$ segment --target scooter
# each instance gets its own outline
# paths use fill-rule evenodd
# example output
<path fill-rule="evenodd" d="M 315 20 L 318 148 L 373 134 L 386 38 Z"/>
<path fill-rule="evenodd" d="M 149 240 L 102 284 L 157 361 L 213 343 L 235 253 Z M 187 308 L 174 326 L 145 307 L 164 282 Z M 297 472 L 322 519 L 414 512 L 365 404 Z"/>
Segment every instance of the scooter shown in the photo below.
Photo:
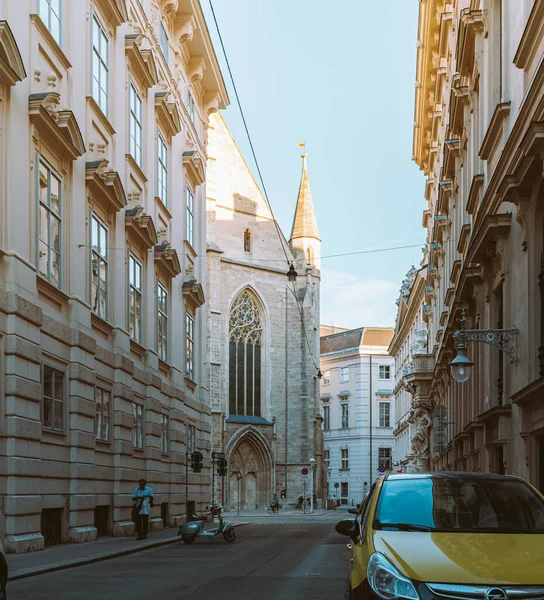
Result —
<path fill-rule="evenodd" d="M 189 544 L 193 543 L 197 537 L 205 537 L 209 538 L 210 542 L 215 542 L 214 537 L 221 534 L 227 543 L 233 543 L 236 537 L 234 527 L 223 520 L 222 513 L 222 505 L 213 505 L 205 508 L 210 511 L 207 515 L 200 517 L 193 516 L 196 520 L 187 523 L 180 527 L 178 534 L 180 535 L 183 542 Z M 204 527 L 205 522 L 211 517 L 212 521 L 215 516 L 218 516 L 219 522 L 218 527 L 206 530 Z"/>

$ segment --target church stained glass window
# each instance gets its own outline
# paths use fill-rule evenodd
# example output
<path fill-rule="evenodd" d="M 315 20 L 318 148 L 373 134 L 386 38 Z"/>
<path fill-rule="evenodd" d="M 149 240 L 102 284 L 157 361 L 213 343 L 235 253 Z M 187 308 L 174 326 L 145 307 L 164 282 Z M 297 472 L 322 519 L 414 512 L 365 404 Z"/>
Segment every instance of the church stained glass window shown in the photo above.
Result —
<path fill-rule="evenodd" d="M 249 290 L 244 290 L 235 301 L 231 310 L 229 322 L 229 412 L 233 415 L 261 416 L 261 360 L 262 322 L 258 303 Z"/>

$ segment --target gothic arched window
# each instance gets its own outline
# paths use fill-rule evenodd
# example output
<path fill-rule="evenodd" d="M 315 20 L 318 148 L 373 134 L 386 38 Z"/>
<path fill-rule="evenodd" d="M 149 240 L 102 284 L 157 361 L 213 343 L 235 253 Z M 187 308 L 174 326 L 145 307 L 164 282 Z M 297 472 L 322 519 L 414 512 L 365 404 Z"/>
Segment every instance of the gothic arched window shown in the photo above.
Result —
<path fill-rule="evenodd" d="M 251 232 L 249 228 L 245 230 L 244 235 L 244 251 L 247 252 L 251 252 Z"/>
<path fill-rule="evenodd" d="M 229 413 L 235 415 L 261 416 L 261 358 L 262 324 L 258 303 L 250 291 L 244 290 L 237 298 L 232 307 L 229 320 Z"/>

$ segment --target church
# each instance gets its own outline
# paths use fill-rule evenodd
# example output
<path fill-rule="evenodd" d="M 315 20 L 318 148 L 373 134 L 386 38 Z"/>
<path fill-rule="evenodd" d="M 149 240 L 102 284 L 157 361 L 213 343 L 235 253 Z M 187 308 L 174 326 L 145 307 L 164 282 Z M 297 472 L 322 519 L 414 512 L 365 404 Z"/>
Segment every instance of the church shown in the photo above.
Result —
<path fill-rule="evenodd" d="M 318 499 L 323 499 L 326 480 L 323 458 L 322 418 L 319 403 L 319 336 L 321 243 L 308 178 L 306 153 L 302 155 L 302 174 L 290 239 L 285 238 L 222 116 L 214 113 L 211 118 L 208 134 L 207 197 L 207 332 L 212 418 L 212 450 L 225 453 L 228 463 L 227 477 L 215 477 L 215 498 L 227 508 L 247 509 L 264 508 L 275 494 L 287 493 L 281 505 L 292 505 L 305 489 L 309 496 L 313 471 L 314 489 Z M 296 281 L 290 281 L 286 274 L 292 265 L 297 274 Z M 301 480 L 301 471 L 305 467 L 311 471 L 307 482 Z"/>

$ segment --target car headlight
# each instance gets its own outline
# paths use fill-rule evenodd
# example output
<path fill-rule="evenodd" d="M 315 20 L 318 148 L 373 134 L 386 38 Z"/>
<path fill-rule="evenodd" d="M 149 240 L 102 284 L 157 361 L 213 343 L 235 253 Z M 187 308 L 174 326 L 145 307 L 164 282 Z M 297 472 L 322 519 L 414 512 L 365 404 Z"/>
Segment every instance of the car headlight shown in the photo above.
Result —
<path fill-rule="evenodd" d="M 367 570 L 367 577 L 372 590 L 380 597 L 388 600 L 394 598 L 402 598 L 412 600 L 419 600 L 419 596 L 412 582 L 401 574 L 382 554 L 376 552 L 370 558 Z"/>

